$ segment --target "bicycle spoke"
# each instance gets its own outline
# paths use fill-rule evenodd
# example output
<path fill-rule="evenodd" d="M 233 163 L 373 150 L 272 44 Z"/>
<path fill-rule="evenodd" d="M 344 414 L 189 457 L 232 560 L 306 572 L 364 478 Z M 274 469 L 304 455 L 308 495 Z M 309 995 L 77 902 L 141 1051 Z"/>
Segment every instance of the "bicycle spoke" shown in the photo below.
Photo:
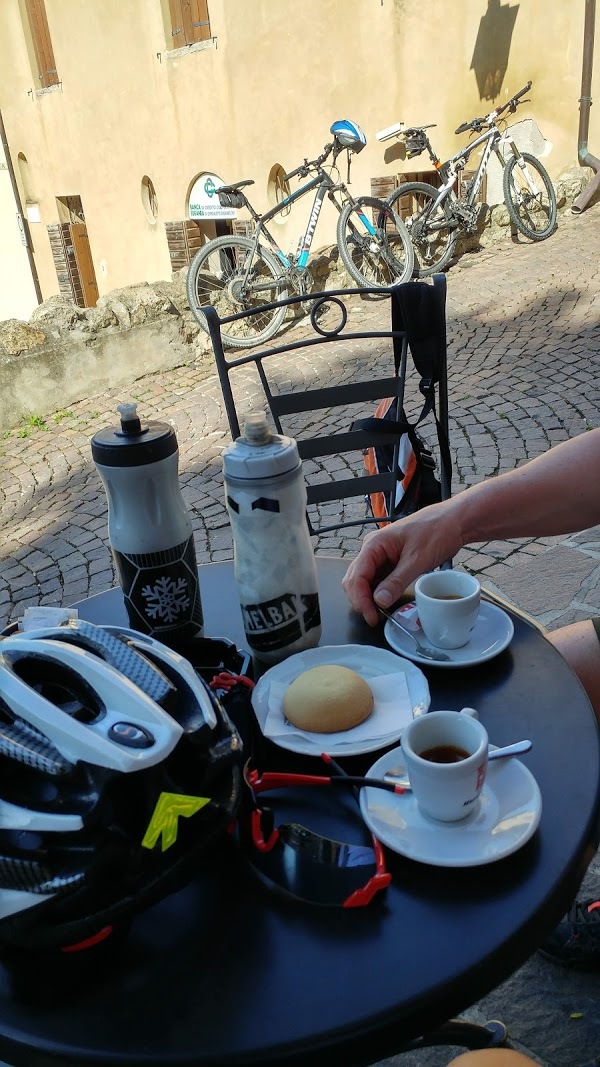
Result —
<path fill-rule="evenodd" d="M 222 318 L 246 310 L 263 307 L 287 296 L 286 280 L 274 258 L 264 250 L 256 249 L 249 239 L 237 237 L 215 239 L 200 250 L 190 267 L 188 278 L 188 295 L 191 309 L 200 324 L 206 329 L 202 308 L 212 304 Z M 230 344 L 244 347 L 257 340 L 264 340 L 275 332 L 284 317 L 285 309 L 270 309 L 228 324 L 222 332 Z"/>
<path fill-rule="evenodd" d="M 551 180 L 540 161 L 526 152 L 519 157 L 512 158 L 506 165 L 503 182 L 505 202 L 512 222 L 525 236 L 534 241 L 543 240 L 552 233 L 556 220 L 556 198 Z"/>
<path fill-rule="evenodd" d="M 513 172 L 511 186 L 513 193 L 513 203 L 532 229 L 542 230 L 547 226 L 550 215 L 550 204 L 545 191 L 541 189 L 533 192 L 530 187 L 527 177 L 520 168 L 516 167 Z"/>
<path fill-rule="evenodd" d="M 414 250 L 415 274 L 420 277 L 427 276 L 443 268 L 451 258 L 456 240 L 456 230 L 450 229 L 448 213 L 443 205 L 432 211 L 432 206 L 437 198 L 438 191 L 425 183 L 407 183 L 398 188 L 391 199 L 392 206 L 404 221 L 410 235 Z"/>
<path fill-rule="evenodd" d="M 346 207 L 340 218 L 338 226 L 338 244 L 344 265 L 353 279 L 363 286 L 386 287 L 400 280 L 407 280 L 412 274 L 412 250 L 407 232 L 388 205 L 376 198 L 363 197 Z"/>

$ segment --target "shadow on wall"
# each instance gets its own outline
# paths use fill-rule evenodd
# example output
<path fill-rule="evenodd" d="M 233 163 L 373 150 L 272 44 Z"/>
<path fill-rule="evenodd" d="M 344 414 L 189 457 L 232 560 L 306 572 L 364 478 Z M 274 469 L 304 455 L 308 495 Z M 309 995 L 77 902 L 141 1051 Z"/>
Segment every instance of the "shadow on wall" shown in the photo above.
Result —
<path fill-rule="evenodd" d="M 486 14 L 481 18 L 470 69 L 474 70 L 481 100 L 493 100 L 497 98 L 501 89 L 509 58 L 511 42 L 519 5 L 502 4 L 499 0 L 489 0 Z"/>

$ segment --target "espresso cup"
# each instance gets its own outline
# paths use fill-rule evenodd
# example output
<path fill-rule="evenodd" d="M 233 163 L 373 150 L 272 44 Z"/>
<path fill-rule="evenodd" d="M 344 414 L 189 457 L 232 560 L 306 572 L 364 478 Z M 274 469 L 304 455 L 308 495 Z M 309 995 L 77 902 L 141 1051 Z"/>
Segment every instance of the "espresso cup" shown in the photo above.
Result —
<path fill-rule="evenodd" d="M 480 605 L 480 584 L 475 577 L 466 573 L 452 570 L 439 570 L 422 575 L 415 583 L 415 597 L 420 625 L 431 644 L 444 649 L 460 648 L 467 643 L 476 624 Z"/>
<path fill-rule="evenodd" d="M 454 822 L 465 818 L 472 810 L 482 790 L 486 775 L 488 762 L 488 735 L 482 724 L 468 713 L 442 710 L 412 720 L 404 730 L 401 737 L 401 746 L 411 788 L 421 812 L 424 816 L 445 822 Z"/>

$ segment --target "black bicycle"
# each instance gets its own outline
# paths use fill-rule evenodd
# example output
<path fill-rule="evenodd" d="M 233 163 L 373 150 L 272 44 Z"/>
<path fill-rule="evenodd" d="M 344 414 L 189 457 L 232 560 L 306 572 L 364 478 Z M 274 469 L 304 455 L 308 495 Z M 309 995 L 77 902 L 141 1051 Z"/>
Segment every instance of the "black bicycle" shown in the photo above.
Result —
<path fill-rule="evenodd" d="M 384 141 L 396 136 L 405 142 L 408 159 L 426 151 L 442 180 L 440 189 L 423 182 L 404 183 L 396 188 L 387 200 L 388 205 L 400 214 L 410 233 L 415 255 L 415 277 L 429 276 L 445 267 L 452 257 L 458 237 L 462 234 L 472 235 L 477 231 L 480 207 L 476 200 L 491 154 L 495 152 L 503 168 L 503 187 L 504 201 L 511 221 L 522 234 L 534 242 L 546 239 L 555 229 L 557 212 L 555 191 L 548 173 L 536 157 L 518 149 L 509 131 L 502 132 L 496 123 L 503 112 L 514 113 L 531 86 L 530 81 L 519 93 L 485 117 L 476 118 L 458 127 L 456 135 L 469 131 L 481 135 L 442 164 L 431 145 L 426 130 L 433 126 L 403 128 L 401 123 L 381 132 L 377 137 Z M 473 151 L 481 145 L 485 145 L 475 174 L 467 186 L 465 195 L 460 199 L 454 190 L 460 171 L 464 169 Z"/>
<path fill-rule="evenodd" d="M 302 295 L 310 292 L 311 277 L 308 265 L 311 246 L 325 195 L 334 203 L 340 215 L 337 228 L 337 244 L 344 267 L 359 286 L 382 288 L 411 278 L 414 262 L 411 238 L 405 225 L 386 201 L 366 196 L 354 198 L 344 182 L 340 181 L 335 161 L 342 151 L 347 151 L 349 167 L 350 153 L 360 151 L 367 141 L 359 126 L 347 119 L 332 124 L 333 140 L 316 159 L 304 163 L 281 179 L 286 183 L 296 176 L 311 179 L 261 216 L 241 190 L 255 182 L 246 180 L 223 186 L 216 191 L 223 206 L 248 209 L 255 225 L 251 236 L 221 236 L 207 243 L 195 256 L 188 270 L 187 291 L 190 308 L 199 324 L 207 331 L 203 306 L 213 304 L 222 316 L 265 305 L 263 313 L 231 324 L 221 335 L 230 347 L 247 347 L 267 340 L 277 332 L 284 319 L 286 308 L 272 305 L 286 298 L 289 289 Z M 295 253 L 284 254 L 267 228 L 267 222 L 315 188 L 315 196 L 306 228 Z M 331 156 L 330 172 L 323 167 Z"/>

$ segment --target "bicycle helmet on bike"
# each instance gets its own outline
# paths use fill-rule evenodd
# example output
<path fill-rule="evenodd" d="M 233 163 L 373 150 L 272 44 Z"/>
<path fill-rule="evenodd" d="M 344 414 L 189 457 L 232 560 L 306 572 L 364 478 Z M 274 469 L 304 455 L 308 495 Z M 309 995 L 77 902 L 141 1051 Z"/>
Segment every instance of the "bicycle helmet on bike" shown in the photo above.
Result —
<path fill-rule="evenodd" d="M 364 148 L 367 142 L 366 136 L 358 124 L 348 119 L 335 121 L 330 127 L 330 131 L 334 136 L 336 147 L 358 153 Z"/>
<path fill-rule="evenodd" d="M 184 658 L 152 638 L 127 629 L 80 622 L 15 634 L 0 640 L 0 946 L 73 952 L 102 941 L 138 912 L 190 881 L 199 857 L 216 835 L 226 830 L 237 809 L 241 782 L 242 747 L 239 736 L 216 697 Z"/>

